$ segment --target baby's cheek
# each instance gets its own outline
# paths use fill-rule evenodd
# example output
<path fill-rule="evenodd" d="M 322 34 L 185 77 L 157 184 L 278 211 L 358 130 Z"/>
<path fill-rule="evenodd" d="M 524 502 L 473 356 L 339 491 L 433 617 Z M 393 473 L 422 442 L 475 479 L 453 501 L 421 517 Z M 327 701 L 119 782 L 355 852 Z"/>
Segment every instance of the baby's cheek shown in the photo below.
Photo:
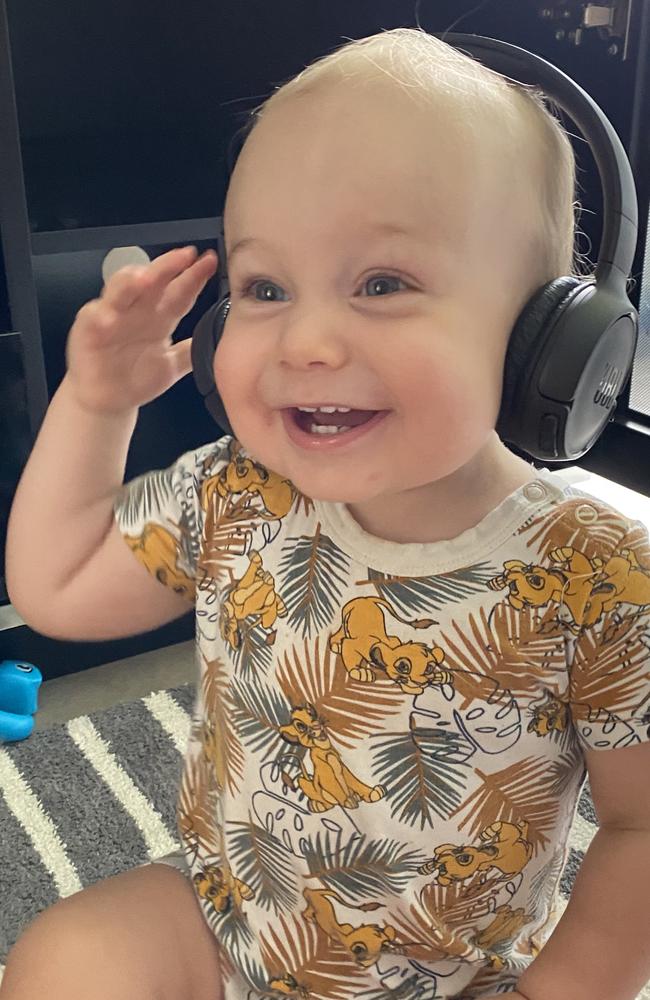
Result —
<path fill-rule="evenodd" d="M 226 407 L 239 405 L 246 394 L 253 375 L 251 360 L 246 358 L 246 353 L 233 337 L 225 335 L 217 346 L 214 359 L 213 368 L 216 387 Z"/>
<path fill-rule="evenodd" d="M 469 455 L 483 444 L 486 436 L 494 427 L 500 399 L 500 383 L 488 366 L 481 368 L 472 358 L 458 356 L 443 368 L 437 366 L 429 368 L 428 376 L 418 376 L 417 404 L 414 414 L 424 434 L 425 441 L 424 446 L 431 456 L 444 464 L 448 460 L 454 464 L 459 453 Z"/>

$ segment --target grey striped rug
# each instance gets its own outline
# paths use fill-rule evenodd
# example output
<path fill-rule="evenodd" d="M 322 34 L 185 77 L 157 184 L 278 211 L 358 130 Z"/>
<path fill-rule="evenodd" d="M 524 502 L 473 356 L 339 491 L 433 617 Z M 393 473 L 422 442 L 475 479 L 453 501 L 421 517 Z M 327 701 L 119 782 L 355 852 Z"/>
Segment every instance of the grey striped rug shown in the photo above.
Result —
<path fill-rule="evenodd" d="M 0 746 L 0 978 L 7 953 L 24 928 L 42 909 L 90 884 L 176 850 L 180 846 L 175 823 L 175 807 L 182 766 L 182 756 L 188 739 L 195 686 L 187 684 L 75 719 L 42 732 L 38 731 L 27 740 Z M 598 826 L 587 780 L 581 794 L 570 837 L 570 852 L 559 888 L 565 906 L 578 869 Z M 639 996 L 650 1000 L 650 989 Z"/>
<path fill-rule="evenodd" d="M 95 882 L 171 852 L 180 846 L 175 819 L 175 807 L 184 750 L 188 739 L 195 689 L 193 683 L 80 717 L 42 732 L 37 731 L 25 741 L 0 745 L 0 972 L 9 950 L 25 926 L 45 907 Z"/>

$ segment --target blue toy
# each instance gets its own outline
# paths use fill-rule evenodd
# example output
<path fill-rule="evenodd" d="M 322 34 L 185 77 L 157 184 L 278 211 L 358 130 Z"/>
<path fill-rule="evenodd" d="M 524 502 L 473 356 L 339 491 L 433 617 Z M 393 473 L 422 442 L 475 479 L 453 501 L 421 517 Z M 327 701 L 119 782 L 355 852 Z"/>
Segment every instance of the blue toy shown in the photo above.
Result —
<path fill-rule="evenodd" d="M 24 739 L 31 735 L 34 727 L 33 715 L 37 710 L 38 690 L 42 681 L 42 674 L 36 666 L 25 662 L 13 660 L 2 660 L 0 664 L 0 741 L 16 741 Z"/>

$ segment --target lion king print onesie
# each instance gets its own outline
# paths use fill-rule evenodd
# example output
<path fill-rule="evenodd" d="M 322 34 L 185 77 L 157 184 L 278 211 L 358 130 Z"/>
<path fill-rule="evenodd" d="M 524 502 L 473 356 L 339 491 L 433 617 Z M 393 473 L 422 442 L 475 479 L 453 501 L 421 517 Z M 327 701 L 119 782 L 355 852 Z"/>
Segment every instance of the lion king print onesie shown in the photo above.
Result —
<path fill-rule="evenodd" d="M 650 546 L 645 526 L 566 484 L 546 468 L 477 523 L 450 541 L 400 544 L 366 534 L 344 504 L 311 500 L 279 475 L 255 462 L 230 434 L 181 456 L 167 469 L 143 474 L 123 486 L 114 504 L 117 524 L 134 555 L 160 582 L 181 593 L 196 610 L 197 691 L 177 807 L 180 852 L 163 860 L 184 870 L 220 947 L 226 1000 L 273 998 L 467 1000 L 516 983 L 558 923 L 557 892 L 579 794 L 586 776 L 583 748 L 614 752 L 650 739 Z"/>

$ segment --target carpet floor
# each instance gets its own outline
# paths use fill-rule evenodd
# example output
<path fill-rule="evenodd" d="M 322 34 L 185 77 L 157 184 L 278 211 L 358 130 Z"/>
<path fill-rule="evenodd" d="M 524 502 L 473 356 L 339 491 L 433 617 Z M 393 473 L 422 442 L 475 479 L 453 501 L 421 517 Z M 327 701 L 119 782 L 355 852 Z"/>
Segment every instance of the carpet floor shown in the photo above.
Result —
<path fill-rule="evenodd" d="M 189 683 L 71 720 L 65 724 L 34 733 L 28 740 L 0 746 L 0 979 L 9 949 L 29 922 L 45 907 L 95 882 L 179 849 L 174 810 L 185 748 L 188 740 L 195 687 Z M 570 837 L 570 851 L 560 884 L 561 902 L 566 905 L 579 867 L 598 826 L 587 780 L 582 790 Z M 650 986 L 636 999 L 650 1000 Z"/>

